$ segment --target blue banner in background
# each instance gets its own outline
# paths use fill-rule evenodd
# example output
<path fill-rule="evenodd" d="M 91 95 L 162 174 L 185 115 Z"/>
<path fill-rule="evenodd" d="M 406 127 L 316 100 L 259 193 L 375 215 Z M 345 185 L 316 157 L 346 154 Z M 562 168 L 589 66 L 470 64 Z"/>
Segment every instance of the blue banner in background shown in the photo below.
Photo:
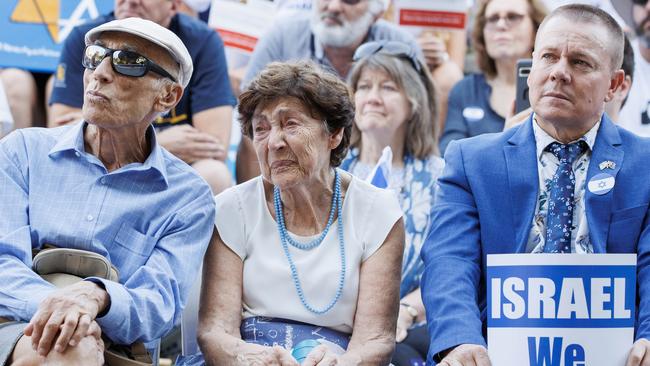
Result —
<path fill-rule="evenodd" d="M 0 5 L 0 68 L 13 67 L 43 72 L 54 72 L 57 64 L 62 45 L 66 38 L 74 27 L 98 16 L 112 11 L 114 4 L 114 0 L 1 0 Z"/>

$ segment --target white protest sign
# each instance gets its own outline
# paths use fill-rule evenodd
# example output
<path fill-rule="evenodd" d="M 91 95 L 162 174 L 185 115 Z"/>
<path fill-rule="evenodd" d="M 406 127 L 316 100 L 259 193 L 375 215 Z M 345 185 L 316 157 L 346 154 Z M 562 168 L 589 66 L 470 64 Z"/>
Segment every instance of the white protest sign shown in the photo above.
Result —
<path fill-rule="evenodd" d="M 636 281 L 636 254 L 505 254 L 487 256 L 487 291 L 488 351 L 493 366 L 589 366 L 593 365 L 624 366 L 634 338 Z"/>
<path fill-rule="evenodd" d="M 230 0 L 213 0 L 208 23 L 210 27 L 216 30 L 223 40 L 226 50 L 227 63 L 230 68 L 234 68 L 244 66 L 247 62 L 258 40 L 269 28 L 273 24 L 276 7 L 272 2 L 265 0 L 249 0 L 245 2 Z"/>
<path fill-rule="evenodd" d="M 425 1 L 419 0 L 393 0 L 394 20 L 399 25 L 408 29 L 411 28 L 418 31 L 424 28 L 431 28 L 447 30 L 461 30 L 465 28 L 467 18 L 466 14 L 468 7 L 466 1 L 456 0 L 429 0 Z"/>

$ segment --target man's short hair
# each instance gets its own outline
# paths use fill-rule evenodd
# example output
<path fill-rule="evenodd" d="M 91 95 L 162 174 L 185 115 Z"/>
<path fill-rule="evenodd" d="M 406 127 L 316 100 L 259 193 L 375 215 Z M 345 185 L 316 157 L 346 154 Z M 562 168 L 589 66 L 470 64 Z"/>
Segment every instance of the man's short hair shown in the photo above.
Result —
<path fill-rule="evenodd" d="M 613 17 L 603 10 L 590 5 L 580 4 L 569 4 L 558 8 L 553 11 L 545 18 L 540 27 L 541 30 L 550 19 L 557 17 L 563 17 L 575 23 L 602 25 L 606 29 L 609 36 L 609 41 L 607 47 L 610 54 L 611 70 L 617 70 L 623 62 L 624 46 L 624 35 L 621 28 Z"/>
<path fill-rule="evenodd" d="M 634 81 L 634 72 L 635 66 L 634 51 L 630 41 L 628 37 L 624 35 L 624 54 L 621 69 L 624 71 L 625 75 L 630 77 L 630 81 Z M 621 104 L 621 109 L 625 104 L 629 96 L 629 92 L 624 99 Z"/>
<path fill-rule="evenodd" d="M 624 54 L 621 68 L 622 68 L 626 76 L 629 75 L 631 80 L 635 79 L 634 78 L 635 61 L 634 56 L 634 51 L 630 41 L 628 37 L 624 35 Z"/>

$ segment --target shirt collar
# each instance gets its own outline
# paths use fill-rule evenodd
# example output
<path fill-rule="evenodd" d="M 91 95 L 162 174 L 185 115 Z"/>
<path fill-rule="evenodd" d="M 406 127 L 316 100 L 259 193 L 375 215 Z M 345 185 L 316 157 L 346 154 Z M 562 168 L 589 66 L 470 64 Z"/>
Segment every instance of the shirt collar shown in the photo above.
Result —
<path fill-rule="evenodd" d="M 62 133 L 57 142 L 48 153 L 49 157 L 54 157 L 58 152 L 69 151 L 69 150 L 80 153 L 84 153 L 85 151 L 83 136 L 83 132 L 86 125 L 86 121 L 81 121 L 68 128 Z"/>
<path fill-rule="evenodd" d="M 146 134 L 152 148 L 150 153 L 144 163 L 133 163 L 126 166 L 129 171 L 145 171 L 152 170 L 158 172 L 163 180 L 166 186 L 168 186 L 167 172 L 165 162 L 165 157 L 162 149 L 157 142 L 155 131 L 152 125 L 148 126 Z M 88 123 L 82 120 L 63 132 L 58 141 L 49 152 L 48 156 L 55 158 L 60 155 L 59 153 L 67 151 L 72 151 L 76 153 L 80 156 L 86 155 L 84 137 L 84 130 Z"/>
<path fill-rule="evenodd" d="M 554 142 L 561 143 L 552 137 L 538 125 L 535 115 L 533 113 L 533 131 L 535 136 L 537 157 L 539 161 L 547 146 Z M 581 140 L 585 141 L 589 147 L 590 150 L 593 150 L 597 134 L 601 121 L 599 120 L 586 134 L 571 143 Z"/>

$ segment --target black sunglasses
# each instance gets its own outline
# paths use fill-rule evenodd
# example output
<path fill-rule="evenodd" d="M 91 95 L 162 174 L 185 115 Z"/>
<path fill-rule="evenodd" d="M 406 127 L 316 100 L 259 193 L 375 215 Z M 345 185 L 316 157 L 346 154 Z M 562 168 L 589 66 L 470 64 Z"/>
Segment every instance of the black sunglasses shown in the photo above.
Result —
<path fill-rule="evenodd" d="M 364 58 L 378 53 L 393 56 L 407 58 L 411 63 L 417 72 L 421 72 L 422 67 L 416 55 L 415 50 L 407 44 L 396 41 L 375 41 L 371 42 L 365 43 L 358 47 L 353 56 L 353 61 L 358 61 Z"/>
<path fill-rule="evenodd" d="M 161 67 L 146 57 L 136 52 L 125 50 L 117 50 L 108 48 L 98 45 L 88 45 L 85 49 L 82 63 L 85 68 L 92 70 L 96 69 L 103 60 L 107 57 L 111 56 L 111 64 L 114 71 L 122 75 L 134 77 L 143 77 L 147 72 L 152 71 L 160 75 L 170 79 L 175 82 L 177 81 L 175 78 Z"/>
<path fill-rule="evenodd" d="M 648 0 L 632 0 L 633 4 L 644 6 L 647 4 Z"/>

